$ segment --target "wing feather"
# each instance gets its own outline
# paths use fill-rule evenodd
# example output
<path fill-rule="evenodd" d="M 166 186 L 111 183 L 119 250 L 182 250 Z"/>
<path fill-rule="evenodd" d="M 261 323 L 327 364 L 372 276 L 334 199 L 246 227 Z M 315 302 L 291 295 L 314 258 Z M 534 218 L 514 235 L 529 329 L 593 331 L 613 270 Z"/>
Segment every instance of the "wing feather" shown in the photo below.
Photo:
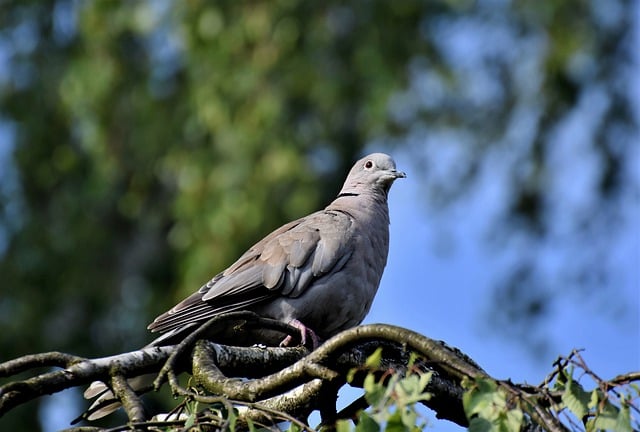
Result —
<path fill-rule="evenodd" d="M 352 255 L 352 247 L 350 235 L 353 219 L 347 214 L 330 211 L 321 211 L 283 226 L 266 237 L 251 248 L 226 270 L 215 277 L 196 292 L 153 321 L 148 328 L 153 331 L 166 332 L 200 321 L 206 320 L 218 314 L 252 307 L 257 304 L 279 295 L 294 297 L 298 297 L 317 279 L 332 271 L 342 268 Z"/>

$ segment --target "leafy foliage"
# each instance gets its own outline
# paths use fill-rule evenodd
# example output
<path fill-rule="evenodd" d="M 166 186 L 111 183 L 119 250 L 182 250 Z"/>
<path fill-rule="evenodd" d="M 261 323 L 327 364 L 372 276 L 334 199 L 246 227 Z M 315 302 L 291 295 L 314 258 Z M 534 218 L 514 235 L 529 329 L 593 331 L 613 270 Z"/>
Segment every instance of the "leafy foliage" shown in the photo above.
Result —
<path fill-rule="evenodd" d="M 588 367 L 578 353 L 574 351 L 569 357 L 559 359 L 556 363 L 556 369 L 550 376 L 555 378 L 551 387 L 544 385 L 538 388 L 544 391 L 549 390 L 546 401 L 539 400 L 535 403 L 552 403 L 555 414 L 569 430 L 582 431 L 591 431 L 606 430 L 626 432 L 638 429 L 638 415 L 632 416 L 630 412 L 640 413 L 637 403 L 640 397 L 637 384 L 632 383 L 639 377 L 615 379 L 610 382 L 599 379 Z M 522 404 L 532 402 L 523 400 L 507 392 L 502 383 L 488 378 L 463 380 L 463 385 L 466 389 L 463 399 L 465 411 L 470 420 L 469 431 L 518 431 L 522 429 L 524 418 Z M 596 381 L 597 387 L 588 392 L 574 377 L 576 367 Z"/>
<path fill-rule="evenodd" d="M 583 371 L 595 379 L 597 387 L 588 391 L 575 378 L 574 364 L 566 368 L 559 370 L 552 389 L 561 393 L 561 403 L 556 408 L 559 413 L 564 415 L 568 422 L 575 425 L 581 423 L 585 431 L 610 430 L 629 432 L 636 430 L 640 425 L 637 403 L 640 399 L 640 392 L 637 384 L 621 385 L 611 384 L 600 379 L 587 369 Z M 578 357 L 577 364 L 584 365 L 583 361 L 576 352 L 571 357 Z M 630 415 L 632 409 L 636 412 L 635 416 Z"/>
<path fill-rule="evenodd" d="M 637 374 L 617 378 L 609 382 L 599 381 L 598 387 L 589 392 L 574 378 L 576 364 L 586 375 L 594 375 L 575 351 L 570 357 L 558 359 L 557 368 L 549 377 L 556 377 L 551 387 L 544 384 L 536 388 L 540 395 L 546 395 L 549 399 L 540 398 L 535 400 L 540 409 L 552 401 L 556 418 L 564 422 L 559 427 L 569 431 L 590 431 L 609 430 L 619 432 L 630 432 L 638 429 L 638 420 L 640 392 L 637 382 L 640 378 Z M 364 395 L 369 408 L 359 411 L 354 423 L 350 420 L 344 419 L 336 421 L 335 428 L 338 432 L 412 432 L 426 429 L 427 423 L 417 408 L 420 403 L 433 397 L 425 389 L 432 377 L 432 372 L 424 373 L 413 367 L 415 356 L 410 360 L 407 374 L 381 369 L 382 348 L 378 348 L 367 360 L 363 368 L 369 371 L 364 378 Z M 476 432 L 515 432 L 532 428 L 531 420 L 522 409 L 522 405 L 533 401 L 521 399 L 521 395 L 531 395 L 534 389 L 529 387 L 519 396 L 513 392 L 513 384 L 499 381 L 489 377 L 463 379 L 462 385 L 465 389 L 462 401 L 469 423 L 468 430 Z M 211 407 L 232 431 L 235 427 L 238 411 Z M 298 431 L 311 428 L 305 424 L 296 421 L 290 423 L 287 430 Z M 189 414 L 197 413 L 197 405 L 187 403 Z M 350 382 L 361 369 L 352 369 L 347 378 Z M 189 416 L 185 422 L 193 425 L 197 423 L 194 416 Z M 255 425 L 249 421 L 249 430 L 256 430 Z M 287 420 L 286 414 L 282 413 L 282 420 Z M 608 391 L 603 393 L 605 387 Z"/>
<path fill-rule="evenodd" d="M 378 348 L 367 360 L 365 366 L 372 370 L 366 375 L 363 386 L 366 400 L 370 407 L 370 409 L 359 412 L 355 431 L 362 432 L 386 431 L 391 432 L 405 432 L 422 430 L 426 425 L 421 419 L 416 409 L 416 404 L 430 399 L 431 395 L 425 389 L 431 378 L 432 372 L 420 372 L 411 368 L 413 362 L 410 362 L 409 372 L 404 376 L 397 372 L 388 372 L 379 377 L 374 373 L 380 366 L 382 349 Z M 339 420 L 336 425 L 337 431 L 346 431 L 351 429 L 349 420 Z M 353 379 L 353 370 L 349 377 Z"/>
<path fill-rule="evenodd" d="M 470 420 L 469 430 L 476 432 L 520 431 L 523 420 L 523 411 L 516 406 L 515 407 L 507 401 L 507 394 L 494 380 L 486 378 L 463 381 L 463 387 L 467 388 L 463 398 L 463 403 L 465 411 Z"/>

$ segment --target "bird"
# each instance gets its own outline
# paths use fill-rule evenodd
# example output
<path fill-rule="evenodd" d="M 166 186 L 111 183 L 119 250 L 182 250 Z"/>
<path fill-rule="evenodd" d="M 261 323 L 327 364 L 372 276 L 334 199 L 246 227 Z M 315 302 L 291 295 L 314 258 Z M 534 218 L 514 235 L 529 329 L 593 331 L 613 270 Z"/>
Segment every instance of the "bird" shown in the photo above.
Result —
<path fill-rule="evenodd" d="M 357 161 L 350 170 L 342 187 L 335 199 L 323 209 L 283 225 L 256 243 L 226 269 L 215 276 L 195 292 L 155 319 L 147 329 L 160 334 L 149 346 L 160 346 L 179 340 L 213 317 L 227 312 L 247 310 L 267 318 L 283 321 L 299 330 L 301 343 L 306 344 L 308 335 L 314 349 L 323 341 L 342 331 L 360 324 L 368 312 L 378 289 L 387 260 L 389 245 L 389 227 L 388 194 L 395 180 L 406 177 L 405 173 L 398 170 L 392 157 L 383 153 L 372 153 Z M 280 342 L 280 346 L 289 346 L 294 339 L 288 336 Z M 98 392 L 90 387 L 85 396 L 95 396 Z"/>
<path fill-rule="evenodd" d="M 406 177 L 405 173 L 397 170 L 394 160 L 387 154 L 373 153 L 357 161 L 351 169 L 341 190 L 335 199 L 324 209 L 283 225 L 250 248 L 231 266 L 211 279 L 196 292 L 156 318 L 147 328 L 153 332 L 166 333 L 154 342 L 159 344 L 222 313 L 240 310 L 250 310 L 262 316 L 283 321 L 299 329 L 303 345 L 309 332 L 315 343 L 360 323 L 368 312 L 379 285 L 387 261 L 389 238 L 389 219 L 387 199 L 390 187 L 396 179 Z M 285 346 L 293 340 L 287 337 L 280 345 Z"/>

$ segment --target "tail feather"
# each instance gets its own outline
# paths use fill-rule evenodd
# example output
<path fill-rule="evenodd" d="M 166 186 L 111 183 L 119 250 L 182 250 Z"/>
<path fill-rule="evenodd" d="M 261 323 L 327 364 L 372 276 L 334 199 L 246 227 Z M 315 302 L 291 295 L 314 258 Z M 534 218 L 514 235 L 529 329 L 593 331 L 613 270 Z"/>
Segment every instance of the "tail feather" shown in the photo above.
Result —
<path fill-rule="evenodd" d="M 84 391 L 83 395 L 85 399 L 92 399 L 109 390 L 107 386 L 103 382 L 99 381 L 95 381 Z"/>
<path fill-rule="evenodd" d="M 84 399 L 91 399 L 96 398 L 91 405 L 83 417 L 90 421 L 96 420 L 106 416 L 114 412 L 121 407 L 120 401 L 116 399 L 113 393 L 103 382 L 95 381 L 84 391 Z M 112 403 L 108 402 L 112 399 Z"/>
<path fill-rule="evenodd" d="M 114 412 L 122 406 L 120 402 L 106 384 L 100 381 L 95 381 L 86 389 L 83 395 L 85 399 L 91 399 L 96 398 L 91 405 L 87 412 L 83 417 L 90 421 L 96 420 L 106 416 Z M 129 386 L 135 391 L 139 391 L 150 385 L 153 381 L 155 374 L 148 374 L 129 379 L 128 382 Z"/>

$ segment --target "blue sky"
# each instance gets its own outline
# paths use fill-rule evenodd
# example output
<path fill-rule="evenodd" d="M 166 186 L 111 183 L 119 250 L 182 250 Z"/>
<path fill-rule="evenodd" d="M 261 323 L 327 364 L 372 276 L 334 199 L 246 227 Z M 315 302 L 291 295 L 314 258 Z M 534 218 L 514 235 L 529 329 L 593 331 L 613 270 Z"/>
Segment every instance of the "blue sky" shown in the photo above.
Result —
<path fill-rule="evenodd" d="M 591 368 L 603 378 L 611 378 L 618 374 L 640 369 L 640 285 L 638 267 L 640 260 L 640 232 L 637 222 L 640 208 L 637 202 L 630 206 L 627 215 L 627 226 L 613 253 L 620 257 L 619 269 L 626 274 L 616 292 L 627 307 L 621 315 L 601 310 L 598 305 L 565 293 L 558 293 L 558 299 L 541 328 L 531 330 L 546 335 L 551 342 L 548 350 L 537 352 L 527 347 L 526 342 L 510 339 L 491 325 L 487 316 L 488 300 L 494 276 L 499 269 L 495 257 L 483 248 L 483 231 L 486 220 L 495 210 L 492 206 L 499 204 L 487 190 L 464 208 L 430 217 L 425 209 L 419 180 L 421 173 L 413 171 L 411 160 L 407 155 L 400 154 L 396 157 L 399 168 L 407 171 L 408 178 L 395 184 L 390 196 L 391 238 L 389 261 L 378 294 L 365 323 L 391 323 L 409 328 L 435 339 L 441 339 L 467 353 L 494 377 L 538 384 L 553 369 L 552 364 L 558 355 L 568 355 L 573 348 L 584 348 L 583 356 Z M 450 230 L 445 235 L 456 245 L 444 256 L 437 252 L 441 229 Z M 460 430 L 456 426 L 438 421 L 434 425 L 437 430 Z M 440 220 L 454 218 L 456 224 Z M 640 152 L 634 156 L 640 162 Z"/>
<path fill-rule="evenodd" d="M 508 340 L 496 329 L 492 329 L 485 314 L 494 276 L 500 269 L 494 255 L 483 248 L 483 214 L 492 214 L 492 200 L 481 197 L 474 201 L 483 204 L 437 216 L 431 222 L 422 203 L 419 183 L 411 180 L 420 174 L 411 171 L 410 161 L 399 158 L 398 164 L 402 170 L 408 164 L 408 180 L 396 182 L 390 198 L 391 238 L 389 262 L 378 294 L 366 322 L 387 322 L 411 328 L 431 337 L 441 339 L 459 347 L 474 358 L 491 373 L 499 377 L 510 377 L 517 381 L 539 382 L 550 368 L 555 356 L 569 353 L 572 348 L 585 348 L 585 356 L 595 370 L 607 376 L 640 368 L 640 335 L 639 322 L 640 290 L 637 265 L 640 257 L 640 239 L 637 225 L 632 223 L 632 214 L 628 214 L 628 230 L 616 247 L 620 257 L 619 268 L 627 274 L 616 292 L 622 296 L 622 302 L 629 306 L 619 316 L 599 309 L 587 300 L 558 293 L 558 303 L 551 311 L 542 331 L 551 339 L 551 351 L 537 354 L 518 341 Z M 445 256 L 438 253 L 436 244 L 443 224 L 441 218 L 453 218 L 460 223 L 447 223 L 445 228 L 453 231 L 446 234 L 455 245 Z M 630 212 L 639 210 L 637 205 Z"/>

